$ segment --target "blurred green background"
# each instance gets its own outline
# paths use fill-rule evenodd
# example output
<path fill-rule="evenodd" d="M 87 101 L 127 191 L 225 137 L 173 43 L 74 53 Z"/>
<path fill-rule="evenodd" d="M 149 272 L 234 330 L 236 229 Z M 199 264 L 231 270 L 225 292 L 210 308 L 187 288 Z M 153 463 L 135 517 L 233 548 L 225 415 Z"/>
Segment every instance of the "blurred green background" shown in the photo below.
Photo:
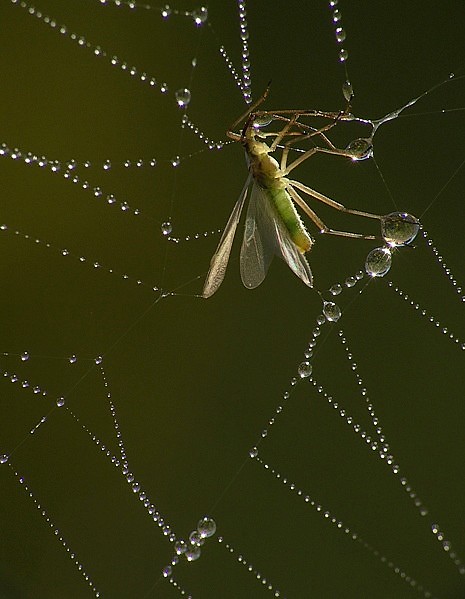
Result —
<path fill-rule="evenodd" d="M 319 294 L 304 287 L 281 261 L 275 260 L 263 285 L 249 292 L 240 284 L 237 239 L 225 281 L 216 296 L 207 301 L 198 298 L 219 235 L 194 235 L 223 228 L 247 176 L 242 150 L 236 143 L 213 152 L 186 129 L 182 135 L 174 91 L 188 86 L 193 94 L 187 114 L 209 138 L 219 141 L 245 106 L 218 50 L 222 44 L 240 71 L 240 46 L 237 7 L 233 0 L 216 0 L 208 4 L 210 25 L 196 30 L 191 19 L 173 14 L 164 22 L 158 13 L 90 1 L 42 0 L 38 8 L 93 44 L 85 49 L 7 0 L 1 3 L 2 140 L 9 146 L 63 161 L 112 161 L 112 169 L 77 169 L 77 175 L 104 190 L 102 199 L 46 169 L 5 158 L 1 161 L 1 219 L 10 229 L 1 235 L 0 351 L 2 355 L 0 453 L 7 453 L 105 598 L 176 597 L 181 593 L 159 577 L 174 549 L 150 518 L 130 486 L 64 408 L 52 410 L 57 397 L 66 396 L 66 406 L 115 454 L 118 448 L 105 394 L 111 391 L 131 471 L 177 535 L 185 538 L 205 513 L 215 518 L 219 533 L 236 549 L 235 559 L 214 540 L 207 541 L 200 560 L 175 566 L 174 577 L 196 599 L 260 598 L 273 595 L 236 561 L 240 553 L 287 598 L 408 598 L 420 594 L 248 457 L 290 387 L 322 307 Z M 459 556 L 465 556 L 463 351 L 386 287 L 389 277 L 459 338 L 464 332 L 463 305 L 433 254 L 419 239 L 416 249 L 399 251 L 388 277 L 343 293 L 338 300 L 345 314 L 337 326 L 325 325 L 313 362 L 315 379 L 367 430 L 370 424 L 336 332 L 342 326 L 397 463 L 430 512 L 422 518 L 392 472 L 351 430 L 308 381 L 300 382 L 259 450 L 264 460 L 437 596 L 446 599 L 465 598 L 465 581 L 429 529 L 436 520 Z M 353 208 L 380 213 L 401 209 L 419 216 L 458 281 L 464 276 L 463 209 L 464 168 L 449 182 L 465 158 L 465 83 L 459 80 L 440 88 L 398 119 L 379 129 L 374 151 L 389 194 L 372 162 L 353 164 L 336 157 L 316 156 L 295 170 L 295 178 Z M 447 77 L 448 72 L 464 73 L 463 2 L 451 0 L 440 5 L 423 2 L 341 2 L 356 116 L 380 117 Z M 272 81 L 268 108 L 341 109 L 343 75 L 327 2 L 253 0 L 247 4 L 254 98 Z M 1 467 L 1 516 L 0 598 L 87 598 L 92 592 L 6 464 Z M 373 242 L 321 237 L 310 255 L 316 288 L 321 291 L 361 269 Z M 94 54 L 95 45 L 169 86 L 165 95 Z M 376 234 L 373 223 L 314 207 L 330 226 Z M 156 168 L 123 168 L 122 161 L 153 158 L 159 162 Z M 49 393 L 44 397 L 9 381 L 12 373 Z M 179 244 L 169 242 L 159 227 L 170 219 Z M 103 355 L 108 389 L 92 360 Z M 341 143 L 366 132 L 340 128 Z M 47 413 L 48 421 L 31 436 L 28 431 Z M 161 299 L 152 285 L 178 294 Z M 199 4 L 185 0 L 179 9 L 191 10 Z M 117 196 L 116 206 L 105 202 L 108 192 Z M 181 155 L 181 165 L 175 170 L 169 160 Z M 119 208 L 124 201 L 141 214 Z"/>

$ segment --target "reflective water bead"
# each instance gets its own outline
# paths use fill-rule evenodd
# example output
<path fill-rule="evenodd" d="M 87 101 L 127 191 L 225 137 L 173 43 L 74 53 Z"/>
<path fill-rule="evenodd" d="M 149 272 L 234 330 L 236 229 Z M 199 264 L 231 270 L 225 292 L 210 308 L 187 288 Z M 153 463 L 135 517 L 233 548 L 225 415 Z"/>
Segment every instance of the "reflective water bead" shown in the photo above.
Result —
<path fill-rule="evenodd" d="M 312 366 L 310 362 L 306 361 L 304 361 L 299 365 L 298 369 L 298 373 L 301 379 L 302 378 L 308 378 L 312 373 Z"/>
<path fill-rule="evenodd" d="M 191 94 L 190 90 L 186 88 L 181 88 L 183 89 L 179 89 L 175 92 L 175 96 L 178 106 L 182 108 L 188 105 L 191 99 Z"/>
<path fill-rule="evenodd" d="M 356 283 L 358 281 L 354 278 L 356 277 L 349 276 L 345 281 L 345 285 L 349 288 L 353 287 Z"/>
<path fill-rule="evenodd" d="M 347 102 L 350 102 L 354 96 L 353 88 L 351 82 L 348 80 L 344 81 L 342 88 L 343 94 L 343 95 Z"/>
<path fill-rule="evenodd" d="M 69 363 L 73 364 L 77 362 L 77 356 L 75 355 L 71 355 L 68 359 Z"/>
<path fill-rule="evenodd" d="M 382 277 L 390 270 L 392 259 L 390 251 L 387 247 L 380 247 L 372 250 L 367 256 L 365 264 L 365 269 L 368 275 L 374 277 Z"/>
<path fill-rule="evenodd" d="M 56 401 L 57 408 L 58 407 L 63 407 L 65 403 L 65 398 L 63 397 L 59 397 Z"/>
<path fill-rule="evenodd" d="M 94 363 L 97 365 L 101 364 L 103 360 L 103 357 L 102 356 L 98 356 L 94 359 Z"/>
<path fill-rule="evenodd" d="M 193 530 L 189 535 L 189 542 L 193 545 L 199 546 L 204 544 L 204 539 L 201 535 L 198 530 Z"/>
<path fill-rule="evenodd" d="M 21 361 L 27 361 L 29 358 L 30 357 L 28 352 L 26 351 L 22 353 L 20 357 L 21 359 Z"/>
<path fill-rule="evenodd" d="M 171 158 L 171 165 L 174 167 L 178 167 L 180 163 L 180 158 L 179 156 L 175 156 L 172 160 Z"/>
<path fill-rule="evenodd" d="M 162 223 L 161 228 L 162 234 L 166 236 L 171 234 L 172 230 L 172 226 L 170 222 L 168 221 Z"/>
<path fill-rule="evenodd" d="M 214 535 L 216 531 L 216 525 L 215 521 L 211 518 L 205 516 L 197 523 L 197 529 L 202 538 L 208 538 Z"/>
<path fill-rule="evenodd" d="M 0 456 L 0 464 L 3 464 L 8 462 L 9 456 L 7 454 L 3 454 L 1 455 Z"/>
<path fill-rule="evenodd" d="M 348 58 L 348 52 L 346 49 L 342 48 L 339 52 L 338 56 L 340 62 L 346 62 Z"/>
<path fill-rule="evenodd" d="M 165 566 L 167 567 L 163 568 L 162 573 L 165 578 L 171 576 L 172 572 L 172 567 L 170 566 Z"/>
<path fill-rule="evenodd" d="M 207 21 L 208 17 L 208 10 L 206 7 L 202 6 L 202 7 L 193 10 L 191 14 L 193 18 L 196 25 L 199 26 L 203 24 Z"/>
<path fill-rule="evenodd" d="M 346 38 L 346 34 L 344 29 L 341 27 L 337 27 L 335 32 L 336 34 L 336 40 L 338 43 L 342 43 Z"/>
<path fill-rule="evenodd" d="M 185 553 L 188 547 L 185 541 L 183 540 L 178 540 L 175 544 L 174 546 L 176 554 L 179 555 Z"/>
<path fill-rule="evenodd" d="M 103 168 L 104 170 L 108 170 L 111 169 L 111 161 L 109 160 L 105 160 L 105 162 L 103 164 Z"/>
<path fill-rule="evenodd" d="M 358 138 L 353 140 L 346 146 L 346 150 L 351 154 L 351 159 L 354 161 L 359 161 L 368 159 L 373 156 L 373 146 L 371 138 Z"/>
<path fill-rule="evenodd" d="M 187 560 L 189 561 L 193 561 L 197 560 L 200 556 L 201 554 L 201 550 L 199 546 L 197 545 L 192 545 L 185 551 L 184 555 L 185 555 Z"/>
<path fill-rule="evenodd" d="M 167 3 L 162 10 L 161 13 L 162 17 L 165 19 L 169 17 L 171 15 L 172 11 L 169 5 Z"/>
<path fill-rule="evenodd" d="M 342 292 L 342 287 L 339 283 L 335 283 L 337 284 L 332 285 L 330 289 L 329 290 L 330 292 L 333 296 L 338 295 Z"/>
<path fill-rule="evenodd" d="M 338 305 L 333 302 L 328 302 L 324 301 L 323 312 L 327 320 L 331 322 L 337 322 L 341 316 L 341 310 Z"/>
<path fill-rule="evenodd" d="M 249 456 L 252 458 L 256 458 L 258 455 L 258 448 L 254 446 L 255 447 L 251 447 L 253 448 L 249 450 Z"/>
<path fill-rule="evenodd" d="M 414 216 L 407 213 L 399 212 L 394 212 L 382 217 L 381 222 L 381 231 L 383 239 L 391 246 L 399 246 L 411 243 L 415 238 L 420 228 L 420 223 Z"/>

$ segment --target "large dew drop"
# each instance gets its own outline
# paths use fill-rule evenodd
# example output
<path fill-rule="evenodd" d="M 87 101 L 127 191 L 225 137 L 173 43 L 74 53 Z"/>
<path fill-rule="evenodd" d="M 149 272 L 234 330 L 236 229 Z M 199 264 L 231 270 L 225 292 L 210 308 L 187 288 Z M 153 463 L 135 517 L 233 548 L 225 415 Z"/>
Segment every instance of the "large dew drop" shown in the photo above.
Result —
<path fill-rule="evenodd" d="M 394 212 L 382 217 L 381 222 L 381 231 L 383 239 L 391 246 L 400 246 L 411 243 L 415 238 L 420 228 L 420 223 L 415 217 L 407 213 L 398 212 Z"/>
<path fill-rule="evenodd" d="M 323 307 L 323 313 L 327 321 L 331 322 L 335 322 L 339 320 L 341 316 L 341 310 L 337 304 L 333 302 L 329 302 L 325 301 Z"/>
<path fill-rule="evenodd" d="M 367 256 L 365 264 L 365 269 L 367 274 L 372 277 L 381 277 L 387 274 L 391 267 L 392 260 L 390 250 L 386 247 L 380 247 L 372 250 Z"/>
<path fill-rule="evenodd" d="M 175 96 L 177 103 L 180 108 L 182 108 L 186 107 L 189 103 L 191 99 L 191 94 L 190 90 L 186 88 L 181 88 L 183 89 L 180 89 L 175 92 Z"/>
<path fill-rule="evenodd" d="M 368 159 L 373 156 L 373 149 L 372 140 L 368 138 L 359 138 L 352 141 L 347 145 L 346 149 L 350 154 L 351 159 L 354 161 L 359 161 Z"/>
<path fill-rule="evenodd" d="M 310 362 L 306 361 L 304 361 L 299 365 L 298 369 L 298 373 L 300 378 L 307 378 L 311 376 L 312 372 L 312 366 Z"/>
<path fill-rule="evenodd" d="M 198 522 L 197 527 L 198 532 L 202 538 L 206 538 L 210 537 L 214 535 L 216 531 L 216 525 L 215 521 L 211 518 L 205 516 Z"/>

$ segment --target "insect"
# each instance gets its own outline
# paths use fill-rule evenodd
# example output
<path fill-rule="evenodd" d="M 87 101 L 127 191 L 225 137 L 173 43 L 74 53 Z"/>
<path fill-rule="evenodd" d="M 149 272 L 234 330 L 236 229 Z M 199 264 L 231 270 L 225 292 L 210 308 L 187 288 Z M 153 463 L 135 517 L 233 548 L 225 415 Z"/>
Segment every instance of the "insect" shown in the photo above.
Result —
<path fill-rule="evenodd" d="M 246 182 L 229 218 L 218 246 L 212 258 L 202 294 L 204 298 L 211 297 L 218 289 L 224 278 L 237 226 L 247 197 L 249 201 L 240 256 L 240 268 L 242 283 L 249 289 L 259 286 L 266 276 L 269 266 L 274 255 L 280 256 L 294 273 L 309 287 L 313 286 L 312 272 L 305 255 L 312 247 L 314 240 L 306 229 L 296 209 L 295 204 L 309 217 L 322 233 L 362 239 L 378 239 L 374 236 L 335 230 L 328 227 L 307 204 L 300 194 L 305 194 L 343 212 L 379 220 L 382 216 L 348 208 L 323 194 L 287 176 L 299 165 L 317 152 L 339 155 L 361 160 L 371 155 L 370 139 L 356 140 L 345 149 L 336 148 L 325 133 L 341 121 L 355 119 L 348 111 L 330 112 L 301 110 L 257 111 L 257 107 L 264 101 L 268 93 L 268 88 L 260 99 L 232 125 L 227 133 L 228 137 L 244 145 L 249 172 Z M 309 140 L 314 143 L 310 149 L 302 152 L 298 158 L 287 164 L 289 153 L 295 143 Z M 326 124 L 320 128 L 313 127 L 300 120 L 306 117 L 317 117 L 327 120 Z M 262 127 L 278 121 L 282 126 L 278 132 L 263 132 Z M 271 155 L 278 147 L 282 149 L 280 163 Z M 234 132 L 234 127 L 245 120 L 241 134 Z M 269 137 L 272 141 L 270 145 L 265 142 Z M 313 141 L 318 139 L 319 146 Z"/>

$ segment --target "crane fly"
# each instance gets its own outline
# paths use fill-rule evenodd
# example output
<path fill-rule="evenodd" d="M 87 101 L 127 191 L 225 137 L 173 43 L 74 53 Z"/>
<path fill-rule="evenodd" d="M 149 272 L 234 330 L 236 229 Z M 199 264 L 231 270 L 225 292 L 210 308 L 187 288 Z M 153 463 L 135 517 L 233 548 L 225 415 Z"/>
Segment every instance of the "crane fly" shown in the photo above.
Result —
<path fill-rule="evenodd" d="M 339 122 L 355 118 L 347 111 L 329 112 L 301 110 L 257 111 L 257 107 L 264 101 L 268 93 L 268 88 L 261 98 L 233 124 L 227 133 L 228 137 L 244 145 L 249 173 L 241 193 L 232 211 L 210 265 L 202 294 L 204 298 L 211 297 L 218 289 L 224 278 L 235 234 L 245 202 L 249 198 L 240 258 L 241 279 L 245 287 L 251 289 L 260 285 L 266 276 L 269 266 L 274 255 L 280 256 L 294 273 L 309 287 L 313 287 L 313 278 L 310 266 L 305 255 L 312 247 L 314 240 L 306 229 L 296 209 L 296 205 L 309 217 L 322 233 L 362 239 L 377 239 L 373 236 L 334 230 L 328 227 L 302 198 L 301 193 L 318 200 L 340 211 L 379 220 L 382 216 L 347 208 L 341 204 L 301 183 L 287 177 L 292 170 L 317 152 L 339 155 L 355 159 L 369 157 L 371 149 L 368 140 L 355 140 L 359 143 L 345 149 L 336 148 L 325 134 Z M 294 143 L 318 139 L 321 145 L 314 145 L 289 164 L 287 159 Z M 320 117 L 328 121 L 323 127 L 317 128 L 300 121 L 301 117 Z M 262 128 L 272 122 L 278 122 L 283 125 L 278 132 L 263 132 Z M 282 149 L 280 163 L 271 155 L 278 147 Z M 240 134 L 232 130 L 245 119 L 245 123 Z M 272 141 L 269 145 L 265 142 L 269 137 Z"/>

